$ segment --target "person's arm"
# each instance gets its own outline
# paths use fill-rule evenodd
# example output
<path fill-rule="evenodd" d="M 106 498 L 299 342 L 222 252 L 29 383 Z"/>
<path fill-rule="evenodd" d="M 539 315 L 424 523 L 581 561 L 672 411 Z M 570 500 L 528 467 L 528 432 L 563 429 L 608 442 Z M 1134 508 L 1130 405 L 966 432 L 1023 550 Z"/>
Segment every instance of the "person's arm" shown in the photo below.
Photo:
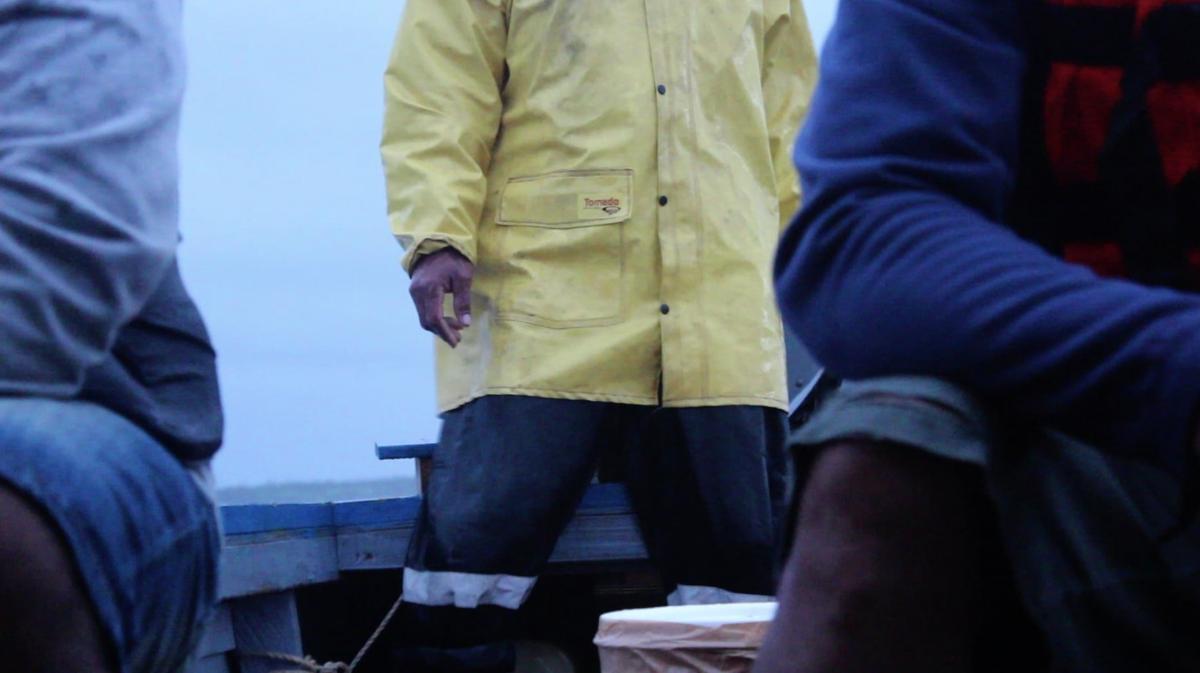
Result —
<path fill-rule="evenodd" d="M 105 360 L 120 329 L 140 312 L 172 263 L 178 238 L 176 147 L 179 109 L 183 90 L 183 60 L 179 2 L 117 2 L 84 10 L 86 3 L 33 3 L 24 11 L 0 12 L 0 61 L 6 65 L 0 80 L 0 395 L 72 396 L 78 391 L 86 370 Z"/>
<path fill-rule="evenodd" d="M 436 334 L 453 347 L 460 343 L 460 331 L 470 325 L 470 292 L 476 256 L 476 232 L 486 198 L 487 173 L 501 118 L 507 36 L 507 13 L 510 0 L 409 0 L 385 77 L 386 108 L 381 151 L 386 174 L 389 216 L 393 233 L 406 251 L 402 265 L 414 277 L 409 289 L 422 327 Z M 454 317 L 443 316 L 444 295 L 454 295 Z"/>
<path fill-rule="evenodd" d="M 507 31 L 507 0 L 409 0 L 385 77 L 386 108 L 381 151 L 386 174 L 389 216 L 393 233 L 405 249 L 404 266 L 410 273 L 421 256 L 450 247 L 474 263 L 476 251 L 475 235 L 486 197 L 486 176 L 501 117 Z"/>
<path fill-rule="evenodd" d="M 805 12 L 801 0 L 772 0 L 773 10 L 765 37 L 763 72 L 763 86 L 764 104 L 779 201 L 782 227 L 788 225 L 800 204 L 800 185 L 792 158 L 792 149 L 797 131 L 807 115 L 809 104 L 816 81 L 817 69 L 816 56 Z"/>
<path fill-rule="evenodd" d="M 838 21 L 824 53 L 822 75 L 808 124 L 796 148 L 797 165 L 804 179 L 807 204 L 785 238 L 777 264 L 779 292 L 786 317 L 823 364 L 840 376 L 852 378 L 907 374 L 942 377 L 962 385 L 1031 420 L 1049 423 L 1113 449 L 1180 456 L 1190 441 L 1200 391 L 1200 298 L 1106 279 L 1056 259 L 1000 226 L 1015 177 L 1024 68 L 1022 4 L 989 0 L 842 0 Z"/>

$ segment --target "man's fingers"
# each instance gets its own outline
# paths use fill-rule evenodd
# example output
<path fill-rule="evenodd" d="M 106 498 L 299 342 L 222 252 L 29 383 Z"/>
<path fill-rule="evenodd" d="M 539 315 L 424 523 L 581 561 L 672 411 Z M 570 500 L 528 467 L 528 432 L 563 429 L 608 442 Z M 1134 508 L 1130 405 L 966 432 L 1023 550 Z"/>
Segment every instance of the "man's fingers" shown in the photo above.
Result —
<path fill-rule="evenodd" d="M 471 326 L 471 289 L 472 277 L 468 272 L 451 276 L 451 290 L 453 294 L 453 310 L 458 329 L 462 329 Z"/>
<path fill-rule="evenodd" d="M 438 330 L 437 315 L 438 311 L 434 307 L 434 295 L 439 293 L 431 286 L 423 285 L 413 285 L 410 290 L 417 313 L 420 325 L 425 330 L 437 334 Z"/>
<path fill-rule="evenodd" d="M 461 335 L 459 331 L 450 325 L 444 316 L 438 316 L 437 334 L 452 348 L 457 346 L 461 340 Z"/>
<path fill-rule="evenodd" d="M 440 337 L 450 346 L 455 347 L 460 340 L 460 335 L 457 329 L 453 328 L 448 323 L 444 314 L 444 307 L 445 289 L 440 286 L 436 286 L 430 289 L 423 304 L 424 321 L 428 323 L 427 329 Z"/>
<path fill-rule="evenodd" d="M 418 319 L 420 326 L 425 330 L 432 331 L 432 325 L 428 324 L 426 307 L 427 299 L 427 290 L 423 286 L 413 283 L 410 287 L 409 291 Z"/>

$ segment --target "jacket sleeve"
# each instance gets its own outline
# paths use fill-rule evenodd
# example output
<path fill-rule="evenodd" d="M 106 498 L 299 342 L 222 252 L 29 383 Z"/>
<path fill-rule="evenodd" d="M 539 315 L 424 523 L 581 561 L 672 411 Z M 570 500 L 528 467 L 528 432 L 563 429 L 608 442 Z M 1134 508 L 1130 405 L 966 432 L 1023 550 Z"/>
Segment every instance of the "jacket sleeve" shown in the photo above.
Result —
<path fill-rule="evenodd" d="M 765 112 L 780 208 L 781 226 L 786 227 L 800 206 L 800 183 L 791 157 L 796 133 L 807 115 L 817 75 L 817 60 L 807 19 L 801 0 L 768 0 L 768 7 L 775 7 L 768 15 L 770 21 L 765 36 L 763 71 L 763 89 Z"/>
<path fill-rule="evenodd" d="M 795 154 L 806 188 L 807 205 L 785 236 L 777 262 L 778 288 L 786 319 L 826 367 L 848 379 L 912 373 L 955 381 L 1024 419 L 1050 424 L 1111 449 L 1181 459 L 1190 440 L 1200 391 L 1200 298 L 1097 276 L 1050 256 L 1002 226 L 1017 167 L 1022 89 L 1026 64 L 1022 4 L 982 0 L 844 0 L 824 54 L 822 79 Z"/>
<path fill-rule="evenodd" d="M 381 151 L 386 174 L 389 217 L 393 233 L 405 249 L 404 268 L 410 272 L 418 256 L 451 246 L 472 261 L 476 258 L 476 233 L 486 197 L 486 175 L 501 116 L 507 30 L 507 0 L 409 0 L 385 77 L 386 106 Z"/>
<path fill-rule="evenodd" d="M 0 394 L 70 397 L 77 394 L 87 371 L 106 359 L 122 327 L 137 316 L 157 289 L 173 261 L 178 240 L 177 158 L 176 147 L 184 68 L 179 2 L 97 3 L 82 0 L 33 4 L 33 8 L 0 19 L 0 61 L 6 66 L 0 79 L 0 286 Z"/>

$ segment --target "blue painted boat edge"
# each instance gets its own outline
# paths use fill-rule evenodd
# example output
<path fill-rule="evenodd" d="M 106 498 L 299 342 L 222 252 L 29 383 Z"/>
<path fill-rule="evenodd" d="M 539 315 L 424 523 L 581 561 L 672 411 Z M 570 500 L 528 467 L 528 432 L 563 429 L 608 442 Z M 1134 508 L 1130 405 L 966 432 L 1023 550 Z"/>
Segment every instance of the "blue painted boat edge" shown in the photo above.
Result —
<path fill-rule="evenodd" d="M 323 528 L 332 528 L 334 524 L 333 506 L 329 503 L 229 505 L 220 508 L 224 533 L 229 536 L 259 533 L 265 532 Z"/>
<path fill-rule="evenodd" d="M 375 450 L 378 459 L 382 460 L 405 459 L 420 459 L 432 457 L 437 444 L 414 444 L 412 445 L 376 445 Z"/>
<path fill-rule="evenodd" d="M 280 531 L 296 531 L 308 529 L 373 528 L 399 527 L 413 523 L 419 514 L 422 499 L 419 495 L 410 497 L 326 503 L 241 505 L 225 506 L 220 509 L 226 536 L 248 535 Z M 593 484 L 587 489 L 579 508 L 578 513 L 624 513 L 632 511 L 632 505 L 626 488 L 620 484 Z"/>
<path fill-rule="evenodd" d="M 333 504 L 333 516 L 335 528 L 386 528 L 397 527 L 413 523 L 419 513 L 422 499 L 419 495 L 414 497 L 341 502 Z M 585 494 L 578 510 L 578 514 L 617 513 L 627 513 L 632 511 L 632 505 L 626 488 L 620 484 L 592 484 Z"/>
<path fill-rule="evenodd" d="M 422 499 L 419 495 L 410 497 L 340 502 L 333 504 L 333 518 L 337 529 L 354 527 L 361 528 L 377 528 L 396 527 L 414 522 L 419 512 Z"/>

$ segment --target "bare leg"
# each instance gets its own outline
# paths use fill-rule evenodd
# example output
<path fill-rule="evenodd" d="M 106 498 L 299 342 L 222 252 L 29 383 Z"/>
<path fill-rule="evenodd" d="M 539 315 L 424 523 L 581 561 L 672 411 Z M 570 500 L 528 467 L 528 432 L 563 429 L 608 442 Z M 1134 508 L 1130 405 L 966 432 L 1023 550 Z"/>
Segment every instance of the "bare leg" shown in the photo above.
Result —
<path fill-rule="evenodd" d="M 114 673 L 111 653 L 72 559 L 56 527 L 22 496 L 0 484 L 0 652 L 5 662 L 3 669 L 25 673 Z"/>
<path fill-rule="evenodd" d="M 874 673 L 881 672 L 959 673 L 971 670 L 973 627 L 972 605 L 978 582 L 980 533 L 979 480 L 973 468 L 906 448 L 863 441 L 838 444 L 822 449 L 804 492 L 794 547 L 781 584 L 779 615 L 761 653 L 757 673 Z"/>

